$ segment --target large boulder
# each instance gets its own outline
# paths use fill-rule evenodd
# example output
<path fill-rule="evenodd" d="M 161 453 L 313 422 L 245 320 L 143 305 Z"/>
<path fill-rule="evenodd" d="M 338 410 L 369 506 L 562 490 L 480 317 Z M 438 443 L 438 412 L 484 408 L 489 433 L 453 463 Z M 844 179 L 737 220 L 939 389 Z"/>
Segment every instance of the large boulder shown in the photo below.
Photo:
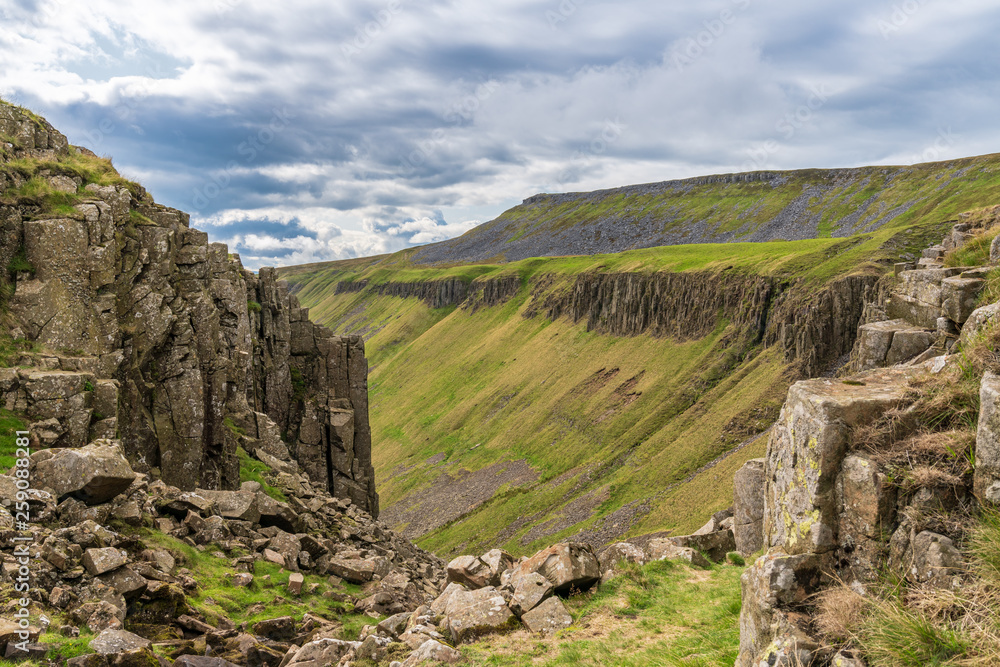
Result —
<path fill-rule="evenodd" d="M 448 631 L 455 644 L 471 640 L 479 636 L 511 630 L 517 627 L 517 619 L 508 607 L 503 595 L 495 587 L 487 587 L 472 591 L 457 591 L 449 599 L 445 613 L 446 618 L 443 625 Z"/>
<path fill-rule="evenodd" d="M 111 440 L 99 440 L 79 449 L 42 450 L 33 454 L 34 470 L 34 482 L 38 488 L 51 488 L 57 497 L 71 495 L 91 505 L 106 503 L 129 488 L 136 476 L 121 450 L 120 442 Z"/>
<path fill-rule="evenodd" d="M 84 553 L 82 561 L 88 573 L 94 576 L 102 575 L 115 570 L 125 565 L 127 561 L 124 552 L 112 547 L 94 548 L 87 549 Z"/>
<path fill-rule="evenodd" d="M 219 515 L 227 519 L 246 521 L 253 523 L 259 523 L 261 514 L 256 493 L 237 491 L 218 491 L 197 489 L 196 493 L 211 501 Z"/>
<path fill-rule="evenodd" d="M 433 639 L 429 639 L 422 644 L 402 663 L 403 667 L 414 667 L 425 664 L 452 664 L 462 662 L 464 659 L 461 653 L 453 648 Z"/>
<path fill-rule="evenodd" d="M 646 556 L 648 561 L 675 560 L 686 562 L 693 566 L 707 568 L 711 566 L 711 562 L 700 552 L 690 547 L 683 547 L 676 544 L 669 538 L 652 539 L 646 547 Z"/>
<path fill-rule="evenodd" d="M 550 597 L 535 608 L 523 615 L 521 619 L 525 626 L 531 631 L 537 633 L 552 633 L 570 626 L 573 621 L 559 597 Z"/>
<path fill-rule="evenodd" d="M 736 472 L 734 479 L 734 521 L 733 530 L 736 550 L 745 556 L 755 553 L 763 548 L 763 521 L 766 480 L 765 475 L 765 458 L 750 460 Z"/>
<path fill-rule="evenodd" d="M 725 560 L 727 554 L 736 549 L 733 531 L 729 530 L 721 530 L 710 533 L 688 535 L 667 538 L 677 546 L 691 548 L 704 554 L 711 560 L 715 562 L 721 562 Z"/>
<path fill-rule="evenodd" d="M 517 572 L 523 575 L 533 571 L 540 574 L 551 582 L 556 593 L 568 593 L 571 589 L 584 590 L 599 581 L 601 575 L 599 561 L 591 546 L 584 543 L 568 542 L 558 544 L 539 552 L 518 566 Z"/>
<path fill-rule="evenodd" d="M 360 646 L 360 642 L 352 642 L 329 638 L 323 638 L 304 644 L 302 648 L 295 652 L 286 667 L 325 667 L 338 664 L 341 658 L 345 656 L 351 650 Z"/>
<path fill-rule="evenodd" d="M 967 345 L 981 337 L 1000 320 L 1000 302 L 996 302 L 977 309 L 970 315 L 962 328 L 960 339 L 961 345 Z"/>
<path fill-rule="evenodd" d="M 152 642 L 144 638 L 124 630 L 109 629 L 104 631 L 96 638 L 89 642 L 89 647 L 100 654 L 106 655 L 123 653 L 150 647 Z"/>
<path fill-rule="evenodd" d="M 777 423 L 769 439 L 765 468 L 766 488 L 764 522 L 765 546 L 780 548 L 790 555 L 827 552 L 837 546 L 839 510 L 836 501 L 836 483 L 854 428 L 869 424 L 889 410 L 904 405 L 909 389 L 908 380 L 918 371 L 902 367 L 867 372 L 847 381 L 836 379 L 815 379 L 798 382 L 791 387 Z"/>
<path fill-rule="evenodd" d="M 466 586 L 471 589 L 475 589 L 499 583 L 499 573 L 494 577 L 489 565 L 477 557 L 469 555 L 463 555 L 452 560 L 447 566 L 447 572 L 448 582 L 455 582 Z"/>
<path fill-rule="evenodd" d="M 513 612 L 519 616 L 533 609 L 546 599 L 553 594 L 554 588 L 550 581 L 536 572 L 529 572 L 525 573 L 515 572 L 507 585 L 507 589 L 512 591 L 510 606 Z"/>
<path fill-rule="evenodd" d="M 882 559 L 884 536 L 892 529 L 897 497 L 896 488 L 874 462 L 862 457 L 852 455 L 844 459 L 837 482 L 837 503 L 840 509 L 838 539 L 845 556 L 852 567 L 854 578 L 868 579 L 875 575 Z M 841 576 L 848 577 L 845 571 Z"/>
<path fill-rule="evenodd" d="M 626 542 L 622 542 L 611 545 L 601 552 L 599 559 L 600 568 L 602 573 L 602 579 L 606 580 L 614 575 L 619 564 L 625 562 L 643 564 L 646 560 L 646 555 L 643 549 L 633 544 Z"/>

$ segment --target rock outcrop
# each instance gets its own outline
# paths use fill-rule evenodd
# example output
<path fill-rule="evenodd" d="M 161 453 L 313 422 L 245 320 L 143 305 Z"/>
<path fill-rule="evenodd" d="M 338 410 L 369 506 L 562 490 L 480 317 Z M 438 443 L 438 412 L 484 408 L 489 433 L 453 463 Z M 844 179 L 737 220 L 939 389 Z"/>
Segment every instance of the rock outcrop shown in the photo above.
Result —
<path fill-rule="evenodd" d="M 14 275 L 14 291 L 8 302 L 15 337 L 29 341 L 44 351 L 23 356 L 16 369 L 4 369 L 0 389 L 0 404 L 29 416 L 37 447 L 83 447 L 94 439 L 121 437 L 128 460 L 138 472 L 152 473 L 178 488 L 236 489 L 239 485 L 238 446 L 293 474 L 303 469 L 314 484 L 377 515 L 367 409 L 367 365 L 360 337 L 338 337 L 312 322 L 271 268 L 252 274 L 223 244 L 209 243 L 206 233 L 190 228 L 188 214 L 157 204 L 141 187 L 118 180 L 118 184 L 101 185 L 52 169 L 33 176 L 77 196 L 78 203 L 55 214 L 30 201 L 0 206 L 1 259 L 6 266 L 16 254 L 34 269 Z M 7 157 L 57 160 L 85 150 L 73 147 L 53 127 L 10 106 L 1 105 L 0 131 L 19 140 Z M 26 180 L 15 170 L 7 170 L 0 190 Z"/>

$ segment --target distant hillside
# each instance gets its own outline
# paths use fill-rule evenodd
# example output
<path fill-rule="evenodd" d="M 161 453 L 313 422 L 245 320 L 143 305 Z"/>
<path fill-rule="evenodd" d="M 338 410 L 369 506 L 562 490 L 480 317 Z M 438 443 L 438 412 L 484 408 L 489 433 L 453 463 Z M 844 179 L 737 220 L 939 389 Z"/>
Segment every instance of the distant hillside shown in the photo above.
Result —
<path fill-rule="evenodd" d="M 580 193 L 537 195 L 456 239 L 421 247 L 411 258 L 416 264 L 493 261 L 514 261 L 530 257 L 609 253 L 665 245 L 743 241 L 797 240 L 824 237 L 844 237 L 876 230 L 901 218 L 921 218 L 945 201 L 972 191 L 996 190 L 1000 177 L 1000 154 L 904 167 L 869 167 L 846 169 L 759 172 L 712 176 Z"/>

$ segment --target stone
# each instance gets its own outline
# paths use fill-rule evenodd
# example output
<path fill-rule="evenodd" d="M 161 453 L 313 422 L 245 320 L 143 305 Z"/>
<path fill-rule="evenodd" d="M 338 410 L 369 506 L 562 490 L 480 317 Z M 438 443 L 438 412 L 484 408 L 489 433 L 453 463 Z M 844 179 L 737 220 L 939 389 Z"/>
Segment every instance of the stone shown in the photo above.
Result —
<path fill-rule="evenodd" d="M 284 567 L 285 565 L 285 557 L 281 554 L 269 548 L 265 548 L 262 553 L 264 559 L 271 563 Z"/>
<path fill-rule="evenodd" d="M 736 549 L 735 539 L 731 530 L 721 530 L 699 535 L 680 536 L 667 538 L 678 547 L 688 547 L 702 553 L 714 562 L 721 562 L 725 560 L 726 554 Z"/>
<path fill-rule="evenodd" d="M 521 620 L 531 632 L 540 633 L 552 633 L 570 626 L 574 622 L 559 597 L 550 597 L 533 609 L 522 616 Z"/>
<path fill-rule="evenodd" d="M 176 659 L 173 664 L 173 667 L 240 667 L 234 663 L 217 657 L 189 655 L 184 655 Z"/>
<path fill-rule="evenodd" d="M 240 573 L 233 576 L 232 586 L 239 588 L 249 588 L 253 583 L 254 579 L 254 575 L 250 573 Z"/>
<path fill-rule="evenodd" d="M 945 316 L 957 324 L 962 324 L 969 318 L 975 309 L 980 293 L 985 285 L 985 280 L 978 278 L 968 278 L 959 276 L 942 279 L 942 310 Z"/>
<path fill-rule="evenodd" d="M 885 364 L 889 366 L 899 364 L 914 358 L 928 350 L 934 343 L 936 339 L 936 331 L 911 328 L 900 331 L 896 331 L 892 339 L 892 343 L 885 359 Z"/>
<path fill-rule="evenodd" d="M 968 345 L 983 336 L 993 327 L 1000 317 L 1000 302 L 996 302 L 977 309 L 971 314 L 961 329 L 960 344 L 964 346 Z"/>
<path fill-rule="evenodd" d="M 493 549 L 481 556 L 480 560 L 488 566 L 491 574 L 490 585 L 499 585 L 501 576 L 506 570 L 510 569 L 515 565 L 517 561 L 512 555 L 501 549 Z"/>
<path fill-rule="evenodd" d="M 459 592 L 463 592 L 468 590 L 462 585 L 453 582 L 447 585 L 444 591 L 431 603 L 430 608 L 435 614 L 444 614 L 448 604 L 452 597 Z"/>
<path fill-rule="evenodd" d="M 18 623 L 8 618 L 4 618 L 0 617 L 0 650 L 5 650 L 8 643 L 22 641 L 20 633 L 22 629 Z M 36 641 L 41 633 L 39 629 L 32 626 L 28 628 L 28 641 Z"/>
<path fill-rule="evenodd" d="M 229 519 L 259 523 L 261 515 L 258 503 L 258 494 L 240 491 L 217 491 L 197 489 L 197 494 L 210 501 L 220 516 Z"/>
<path fill-rule="evenodd" d="M 766 482 L 765 473 L 765 459 L 751 459 L 737 471 L 734 477 L 734 501 L 733 532 L 736 551 L 747 557 L 763 549 L 763 523 Z"/>
<path fill-rule="evenodd" d="M 428 639 L 417 649 L 402 663 L 402 667 L 413 667 L 424 664 L 453 664 L 461 662 L 465 659 L 460 652 L 453 648 L 437 641 L 433 639 Z"/>
<path fill-rule="evenodd" d="M 838 379 L 817 379 L 798 382 L 791 387 L 777 423 L 769 438 L 765 468 L 766 487 L 764 521 L 765 546 L 781 548 L 790 555 L 830 551 L 837 546 L 837 530 L 839 511 L 836 501 L 836 481 L 848 448 L 852 429 L 870 423 L 888 410 L 905 405 L 909 388 L 908 381 L 917 371 L 904 367 L 871 371 L 857 376 L 848 382 Z"/>
<path fill-rule="evenodd" d="M 124 630 L 109 629 L 101 632 L 99 636 L 91 641 L 88 646 L 98 653 L 105 655 L 117 654 L 150 647 L 151 641 Z"/>
<path fill-rule="evenodd" d="M 449 599 L 445 613 L 446 618 L 443 623 L 455 645 L 484 635 L 511 630 L 517 625 L 517 619 L 508 607 L 502 594 L 493 586 L 470 591 L 458 591 Z"/>
<path fill-rule="evenodd" d="M 544 600 L 554 593 L 554 587 L 550 581 L 537 572 L 529 572 L 525 573 L 515 572 L 507 586 L 512 592 L 510 607 L 513 612 L 519 616 L 535 608 Z"/>
<path fill-rule="evenodd" d="M 117 441 L 102 440 L 78 449 L 45 450 L 54 453 L 34 466 L 34 479 L 39 488 L 51 488 L 58 498 L 70 494 L 90 505 L 105 503 L 127 490 L 137 476 L 125 458 Z"/>
<path fill-rule="evenodd" d="M 611 545 L 601 552 L 599 559 L 599 563 L 603 580 L 607 579 L 615 572 L 618 565 L 623 562 L 628 562 L 640 564 L 644 563 L 646 559 L 646 555 L 643 549 L 633 544 L 626 542 L 622 542 Z"/>
<path fill-rule="evenodd" d="M 813 554 L 789 556 L 778 553 L 763 555 L 741 575 L 742 605 L 740 617 L 740 648 L 736 667 L 757 667 L 755 657 L 760 655 L 777 637 L 781 627 L 782 609 L 801 604 L 817 591 L 824 582 L 820 558 Z"/>
<path fill-rule="evenodd" d="M 668 538 L 650 540 L 646 548 L 647 561 L 670 560 L 677 560 L 686 562 L 695 567 L 706 568 L 711 567 L 711 562 L 704 555 L 692 548 L 678 546 Z"/>
<path fill-rule="evenodd" d="M 85 551 L 83 557 L 83 564 L 87 571 L 93 576 L 97 576 L 116 569 L 125 565 L 127 560 L 122 551 L 112 547 L 104 548 L 92 548 Z"/>
<path fill-rule="evenodd" d="M 388 564 L 383 558 L 359 559 L 349 559 L 331 558 L 328 562 L 328 570 L 332 573 L 351 583 L 364 583 L 372 580 L 375 575 L 384 576 L 388 571 Z"/>
<path fill-rule="evenodd" d="M 576 542 L 564 542 L 542 550 L 518 565 L 517 569 L 522 575 L 531 572 L 537 572 L 550 581 L 557 593 L 566 593 L 573 589 L 584 591 L 598 581 L 601 575 L 599 562 L 590 544 Z"/>
<path fill-rule="evenodd" d="M 141 596 L 148 589 L 148 581 L 129 567 L 124 566 L 102 575 L 98 578 L 102 583 L 110 587 L 127 600 L 133 600 Z"/>
<path fill-rule="evenodd" d="M 292 573 L 289 578 L 288 587 L 289 594 L 298 596 L 301 592 L 304 581 L 304 576 L 300 573 Z"/>
<path fill-rule="evenodd" d="M 254 634 L 278 641 L 291 639 L 295 636 L 296 632 L 295 618 L 288 616 L 265 620 L 253 625 Z"/>
<path fill-rule="evenodd" d="M 446 566 L 448 581 L 461 584 L 471 589 L 475 589 L 499 583 L 499 581 L 492 581 L 493 575 L 489 566 L 477 557 L 469 555 L 456 557 Z"/>
<path fill-rule="evenodd" d="M 975 447 L 975 464 L 973 483 L 974 494 L 982 502 L 1000 504 L 1000 376 L 987 370 L 981 379 L 980 392 L 980 408 Z"/>
<path fill-rule="evenodd" d="M 964 559 L 950 538 L 928 531 L 924 531 L 916 535 L 912 545 L 912 563 L 908 578 L 919 583 L 926 583 L 935 587 L 956 589 L 961 586 L 960 575 L 964 569 Z"/>
<path fill-rule="evenodd" d="M 337 665 L 348 652 L 360 646 L 360 642 L 351 642 L 329 638 L 324 638 L 307 643 L 293 655 L 291 660 L 286 667 L 326 667 L 330 665 Z"/>
<path fill-rule="evenodd" d="M 871 460 L 853 455 L 844 459 L 837 482 L 836 495 L 839 512 L 839 540 L 842 552 L 853 567 L 855 577 L 866 580 L 876 577 L 882 554 L 884 537 L 893 526 L 897 497 L 896 488 Z"/>

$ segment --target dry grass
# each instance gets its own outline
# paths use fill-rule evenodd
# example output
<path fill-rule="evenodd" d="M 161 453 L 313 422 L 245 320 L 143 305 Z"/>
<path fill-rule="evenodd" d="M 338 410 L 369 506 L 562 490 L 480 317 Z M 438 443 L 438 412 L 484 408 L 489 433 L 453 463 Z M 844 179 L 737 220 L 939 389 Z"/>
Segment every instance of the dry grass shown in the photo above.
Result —
<path fill-rule="evenodd" d="M 815 627 L 824 638 L 835 643 L 845 643 L 855 636 L 863 624 L 869 605 L 869 601 L 845 584 L 841 584 L 824 591 L 817 596 L 814 620 Z"/>

